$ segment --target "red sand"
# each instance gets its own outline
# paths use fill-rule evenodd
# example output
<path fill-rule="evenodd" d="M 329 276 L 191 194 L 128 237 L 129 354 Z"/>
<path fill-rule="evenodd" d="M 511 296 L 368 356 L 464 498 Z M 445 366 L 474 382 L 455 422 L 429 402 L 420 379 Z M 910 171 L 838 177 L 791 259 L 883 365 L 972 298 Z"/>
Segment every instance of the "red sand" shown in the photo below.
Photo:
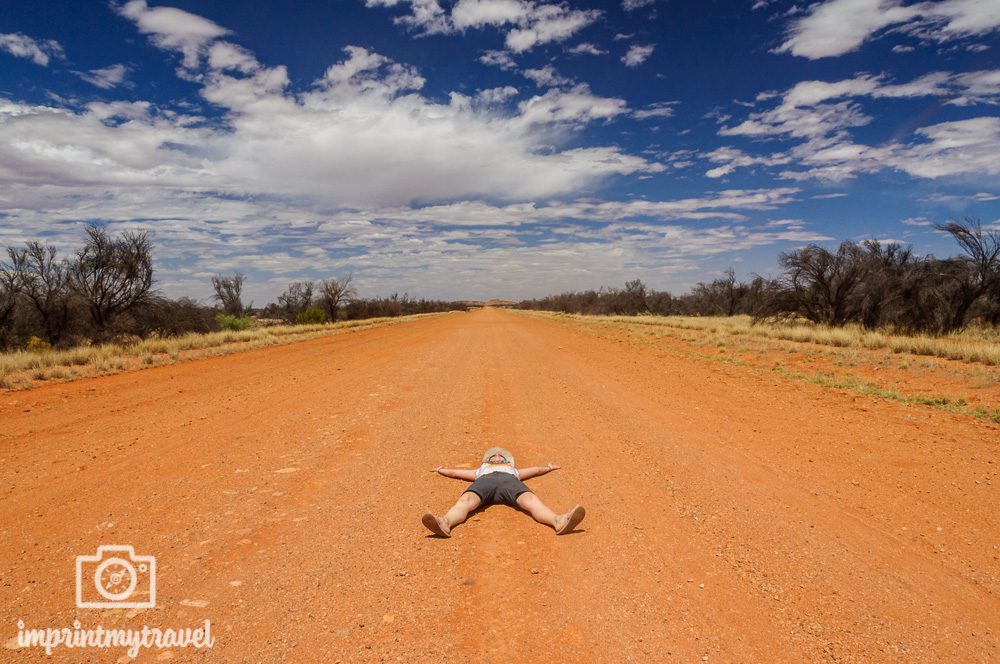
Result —
<path fill-rule="evenodd" d="M 48 386 L 0 396 L 0 618 L 3 662 L 43 659 L 42 650 L 13 651 L 19 618 L 29 626 L 190 626 L 210 618 L 216 647 L 199 653 L 173 649 L 176 661 L 262 662 L 409 661 L 501 662 L 522 661 L 997 661 L 1000 657 L 1000 521 L 997 517 L 998 426 L 971 417 L 851 395 L 739 367 L 584 333 L 576 325 L 487 309 L 159 368 Z M 559 462 L 564 469 L 527 483 L 558 512 L 582 502 L 589 512 L 577 533 L 560 537 L 508 507 L 488 507 L 445 539 L 430 538 L 419 522 L 426 508 L 442 513 L 465 485 L 427 472 L 439 464 L 470 467 L 494 443 L 512 448 L 521 466 Z M 157 609 L 143 611 L 77 609 L 74 604 L 75 556 L 94 553 L 100 543 L 133 544 L 138 553 L 157 556 Z M 116 661 L 119 651 L 63 651 L 56 661 Z"/>

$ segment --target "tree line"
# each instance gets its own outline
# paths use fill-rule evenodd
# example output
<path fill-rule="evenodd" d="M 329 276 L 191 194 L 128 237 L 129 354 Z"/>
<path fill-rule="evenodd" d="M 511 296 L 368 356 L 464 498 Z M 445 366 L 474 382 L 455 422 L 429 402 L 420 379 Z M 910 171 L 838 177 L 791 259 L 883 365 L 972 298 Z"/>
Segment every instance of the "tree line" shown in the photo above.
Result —
<path fill-rule="evenodd" d="M 65 347 L 122 340 L 128 337 L 173 336 L 190 332 L 209 332 L 224 329 L 244 329 L 264 317 L 290 323 L 311 323 L 467 309 L 466 303 L 411 298 L 408 294 L 359 299 L 351 277 L 292 282 L 276 302 L 259 309 L 243 304 L 242 293 L 246 278 L 242 273 L 212 277 L 214 307 L 190 298 L 169 299 L 155 288 L 152 245 L 147 232 L 127 230 L 113 236 L 99 225 L 88 225 L 82 246 L 68 256 L 60 256 L 55 246 L 39 240 L 28 241 L 23 247 L 7 247 L 6 258 L 0 260 L 0 349 Z"/>
<path fill-rule="evenodd" d="M 677 296 L 647 288 L 641 280 L 628 281 L 623 289 L 613 288 L 564 293 L 520 302 L 516 307 L 572 313 L 631 315 L 639 314 L 713 316 L 750 315 L 754 320 L 802 318 L 815 323 L 836 326 L 858 324 L 867 329 L 892 328 L 900 331 L 942 334 L 962 329 L 975 320 L 990 325 L 1000 324 L 1000 232 L 983 230 L 979 220 L 968 219 L 935 225 L 954 239 L 962 253 L 948 258 L 916 255 L 910 246 L 869 240 L 861 242 L 844 241 L 833 251 L 814 244 L 780 254 L 778 261 L 783 273 L 775 279 L 755 275 L 748 281 L 738 281 L 730 268 L 721 279 L 698 283 L 688 294 Z"/>

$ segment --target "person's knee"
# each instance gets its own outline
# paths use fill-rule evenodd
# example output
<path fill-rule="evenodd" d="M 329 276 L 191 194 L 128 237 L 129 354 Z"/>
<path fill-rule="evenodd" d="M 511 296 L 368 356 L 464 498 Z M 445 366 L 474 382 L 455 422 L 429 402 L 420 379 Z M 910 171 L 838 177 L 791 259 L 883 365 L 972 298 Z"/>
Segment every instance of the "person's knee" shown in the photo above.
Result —
<path fill-rule="evenodd" d="M 460 498 L 459 502 L 468 507 L 473 508 L 477 506 L 482 500 L 475 494 L 471 492 L 465 492 Z"/>
<path fill-rule="evenodd" d="M 537 504 L 538 500 L 537 496 L 530 492 L 526 492 L 519 495 L 516 499 L 517 504 L 526 509 L 530 509 L 530 507 Z"/>

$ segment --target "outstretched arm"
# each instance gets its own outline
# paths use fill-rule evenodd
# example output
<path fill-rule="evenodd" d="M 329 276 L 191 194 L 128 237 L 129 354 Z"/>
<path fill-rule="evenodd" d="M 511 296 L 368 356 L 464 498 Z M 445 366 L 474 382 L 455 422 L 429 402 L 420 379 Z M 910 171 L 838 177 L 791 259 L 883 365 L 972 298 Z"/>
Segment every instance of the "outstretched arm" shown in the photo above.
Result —
<path fill-rule="evenodd" d="M 447 477 L 469 481 L 474 481 L 476 478 L 476 470 L 464 469 L 450 469 L 439 466 L 439 467 L 430 470 L 446 477 Z"/>
<path fill-rule="evenodd" d="M 550 463 L 546 466 L 536 467 L 530 467 L 518 470 L 519 476 L 522 481 L 528 479 L 541 475 L 543 475 L 561 468 L 558 464 Z"/>

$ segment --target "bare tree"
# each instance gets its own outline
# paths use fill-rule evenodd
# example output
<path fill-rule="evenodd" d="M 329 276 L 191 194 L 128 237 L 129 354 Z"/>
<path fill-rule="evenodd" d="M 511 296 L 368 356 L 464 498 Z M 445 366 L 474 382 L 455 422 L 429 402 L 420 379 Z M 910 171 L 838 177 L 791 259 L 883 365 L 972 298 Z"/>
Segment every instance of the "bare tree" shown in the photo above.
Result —
<path fill-rule="evenodd" d="M 145 302 L 152 296 L 153 274 L 151 246 L 146 232 L 125 231 L 117 237 L 110 237 L 104 228 L 89 225 L 86 229 L 87 240 L 78 251 L 70 273 L 70 285 L 85 301 L 100 338 L 119 315 Z"/>
<path fill-rule="evenodd" d="M 950 329 L 961 329 L 968 322 L 970 311 L 979 299 L 1000 289 L 1000 231 L 983 232 L 979 219 L 966 218 L 962 222 L 954 221 L 936 225 L 937 229 L 948 233 L 955 239 L 967 256 L 958 260 L 966 269 L 953 271 L 955 288 L 954 307 L 951 314 Z"/>
<path fill-rule="evenodd" d="M 291 282 L 283 294 L 279 296 L 278 302 L 282 309 L 286 319 L 292 322 L 296 320 L 297 316 L 311 305 L 314 287 L 314 283 L 310 281 L 304 281 L 300 282 Z"/>
<path fill-rule="evenodd" d="M 324 280 L 320 283 L 320 300 L 330 322 L 335 322 L 337 319 L 337 311 L 341 304 L 345 303 L 355 296 L 356 292 L 351 283 L 353 275 L 349 275 L 344 279 L 331 278 Z"/>
<path fill-rule="evenodd" d="M 835 253 L 814 244 L 791 252 L 781 254 L 779 262 L 785 270 L 788 283 L 797 313 L 814 322 L 832 325 L 842 325 L 854 317 L 859 287 L 865 276 L 865 265 L 858 245 L 850 241 L 843 241 Z"/>
<path fill-rule="evenodd" d="M 69 267 L 66 261 L 57 258 L 57 249 L 53 246 L 36 241 L 29 241 L 24 249 L 18 250 L 9 246 L 10 270 L 14 290 L 25 298 L 35 309 L 41 322 L 43 333 L 49 343 L 55 344 L 60 341 L 68 323 L 69 317 Z"/>
<path fill-rule="evenodd" d="M 0 263 L 0 348 L 6 347 L 8 339 L 8 323 L 15 308 L 17 303 L 17 292 L 15 284 L 15 273 L 11 265 Z"/>
<path fill-rule="evenodd" d="M 220 274 L 212 277 L 212 283 L 215 294 L 212 298 L 219 302 L 225 314 L 236 316 L 242 316 L 245 311 L 242 301 L 242 288 L 246 277 L 241 272 L 236 272 L 232 277 L 224 277 Z"/>
<path fill-rule="evenodd" d="M 859 312 L 860 321 L 866 329 L 874 329 L 890 323 L 901 323 L 903 315 L 902 309 L 916 297 L 915 288 L 920 287 L 914 271 L 919 261 L 913 255 L 911 247 L 894 242 L 884 244 L 874 240 L 866 240 L 862 245 L 864 253 L 864 260 L 867 264 L 865 281 L 861 286 Z"/>

